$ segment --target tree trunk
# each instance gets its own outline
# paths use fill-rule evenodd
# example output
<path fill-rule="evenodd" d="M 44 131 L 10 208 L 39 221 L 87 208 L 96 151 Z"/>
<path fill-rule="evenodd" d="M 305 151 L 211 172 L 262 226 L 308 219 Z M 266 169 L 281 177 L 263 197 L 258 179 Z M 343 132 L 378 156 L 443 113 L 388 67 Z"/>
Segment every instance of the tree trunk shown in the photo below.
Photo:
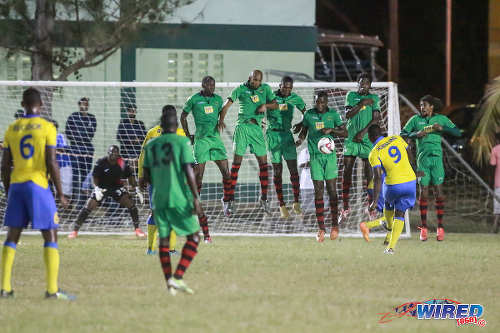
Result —
<path fill-rule="evenodd" d="M 52 1 L 48 0 L 36 0 L 35 20 L 34 25 L 35 29 L 34 33 L 35 37 L 35 52 L 31 55 L 32 67 L 32 80 L 37 81 L 49 81 L 53 80 L 52 61 L 52 35 L 54 27 L 55 13 L 55 7 Z M 50 117 L 52 113 L 52 106 L 53 88 L 41 88 L 40 91 L 42 96 L 43 106 L 43 113 Z"/>

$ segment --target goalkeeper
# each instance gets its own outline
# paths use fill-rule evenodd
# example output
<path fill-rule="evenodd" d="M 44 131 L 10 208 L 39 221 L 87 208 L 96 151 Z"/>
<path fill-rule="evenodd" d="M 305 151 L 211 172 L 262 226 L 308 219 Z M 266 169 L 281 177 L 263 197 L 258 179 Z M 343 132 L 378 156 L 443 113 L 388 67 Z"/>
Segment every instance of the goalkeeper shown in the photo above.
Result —
<path fill-rule="evenodd" d="M 93 180 L 95 187 L 90 199 L 89 197 L 85 207 L 80 211 L 75 224 L 73 232 L 69 234 L 68 238 L 72 239 L 76 238 L 80 228 L 88 216 L 105 198 L 110 196 L 122 206 L 127 208 L 132 218 L 136 236 L 141 238 L 146 236 L 139 227 L 139 221 L 138 210 L 133 200 L 126 189 L 123 184 L 122 179 L 127 179 L 130 186 L 137 190 L 137 184 L 132 170 L 127 163 L 120 156 L 118 145 L 111 145 L 108 149 L 108 155 L 98 160 L 92 172 Z M 143 202 L 143 197 L 140 192 L 136 192 L 141 202 Z"/>
<path fill-rule="evenodd" d="M 444 240 L 444 230 L 443 226 L 444 204 L 445 200 L 443 195 L 442 184 L 445 176 L 441 143 L 442 134 L 448 134 L 453 136 L 460 137 L 461 133 L 459 129 L 446 116 L 439 114 L 443 106 L 440 99 L 430 95 L 426 95 L 420 99 L 420 106 L 421 114 L 413 116 L 404 127 L 400 136 L 411 138 L 416 140 L 417 154 L 417 175 L 423 175 L 419 178 L 420 190 L 420 204 L 419 202 L 421 216 L 420 241 L 426 241 L 428 232 L 427 225 L 427 210 L 429 191 L 429 186 L 432 185 L 434 189 L 435 203 L 438 223 L 437 234 L 437 240 L 440 241 Z"/>

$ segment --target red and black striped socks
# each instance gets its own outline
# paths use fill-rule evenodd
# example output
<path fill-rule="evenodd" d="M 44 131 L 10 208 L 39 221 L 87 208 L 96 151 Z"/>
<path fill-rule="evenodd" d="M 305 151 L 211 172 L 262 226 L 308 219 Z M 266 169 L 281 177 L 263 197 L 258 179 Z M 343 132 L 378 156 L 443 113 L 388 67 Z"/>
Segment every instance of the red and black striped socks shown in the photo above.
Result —
<path fill-rule="evenodd" d="M 351 183 L 350 181 L 348 182 L 344 180 L 342 187 L 342 195 L 344 211 L 349 209 L 349 196 Z"/>
<path fill-rule="evenodd" d="M 167 246 L 162 246 L 160 243 L 159 250 L 159 256 L 161 264 L 161 265 L 165 278 L 166 282 L 172 275 L 171 261 L 170 258 L 169 247 Z"/>
<path fill-rule="evenodd" d="M 273 179 L 274 184 L 276 192 L 280 207 L 283 206 L 285 206 L 285 203 L 283 197 L 282 178 L 280 177 L 274 176 Z"/>
<path fill-rule="evenodd" d="M 261 164 L 259 167 L 259 176 L 261 187 L 261 199 L 263 200 L 267 200 L 268 186 L 269 179 L 268 170 L 268 164 Z"/>
<path fill-rule="evenodd" d="M 439 228 L 443 228 L 443 224 L 444 206 L 444 197 L 438 197 L 435 199 L 436 215 L 437 213 L 438 226 Z"/>
<path fill-rule="evenodd" d="M 421 222 L 422 227 L 427 227 L 427 212 L 428 206 L 427 199 L 422 199 L 421 197 L 419 204 L 420 208 Z"/>
<path fill-rule="evenodd" d="M 335 197 L 334 199 L 330 199 L 330 206 L 332 222 L 332 227 L 338 226 L 338 199 Z"/>
<path fill-rule="evenodd" d="M 229 178 L 227 179 L 223 179 L 223 201 L 226 202 L 230 201 L 231 199 L 231 193 L 234 199 L 234 190 L 231 192 L 231 179 Z"/>
<path fill-rule="evenodd" d="M 299 202 L 300 198 L 300 190 L 299 175 L 297 171 L 293 171 L 295 172 L 291 172 L 290 176 L 291 184 L 292 182 L 292 187 L 294 198 L 294 202 Z"/>
<path fill-rule="evenodd" d="M 325 230 L 324 217 L 324 200 L 322 199 L 315 199 L 315 206 L 317 222 L 320 230 Z"/>
<path fill-rule="evenodd" d="M 204 213 L 199 219 L 199 223 L 202 230 L 203 234 L 205 238 L 209 237 L 209 233 L 208 220 L 207 216 Z"/>
<path fill-rule="evenodd" d="M 185 272 L 191 263 L 193 259 L 197 253 L 197 249 L 199 242 L 199 237 L 188 236 L 188 238 L 182 250 L 181 258 L 179 262 L 176 270 L 174 274 L 174 279 L 182 279 Z"/>
<path fill-rule="evenodd" d="M 231 181 L 230 179 L 231 184 L 230 191 L 229 190 L 230 201 L 234 200 L 235 189 L 237 181 L 239 169 L 240 169 L 241 165 L 242 164 L 232 163 L 231 172 Z"/>

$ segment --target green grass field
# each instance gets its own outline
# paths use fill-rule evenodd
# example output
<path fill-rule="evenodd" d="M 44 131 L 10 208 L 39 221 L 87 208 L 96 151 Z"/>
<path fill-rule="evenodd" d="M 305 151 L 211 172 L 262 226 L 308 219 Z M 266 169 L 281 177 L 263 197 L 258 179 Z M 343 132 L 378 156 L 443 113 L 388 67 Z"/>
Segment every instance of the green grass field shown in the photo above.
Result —
<path fill-rule="evenodd" d="M 0 332 L 259 332 L 359 332 L 388 330 L 402 332 L 444 332 L 460 330 L 500 331 L 500 264 L 500 236 L 490 234 L 448 234 L 444 242 L 438 243 L 433 236 L 427 243 L 419 242 L 415 233 L 411 240 L 401 240 L 394 256 L 383 255 L 382 238 L 366 243 L 361 239 L 343 239 L 319 244 L 309 238 L 258 238 L 216 237 L 212 245 L 200 244 L 198 255 L 184 278 L 196 295 L 179 294 L 174 297 L 167 293 L 158 258 L 145 255 L 146 242 L 126 236 L 104 237 L 83 236 L 72 242 L 61 236 L 60 244 L 61 256 L 60 287 L 77 295 L 77 301 L 70 303 L 43 299 L 45 284 L 41 237 L 25 236 L 18 247 L 12 282 L 17 298 L 0 300 Z M 448 298 L 464 303 L 479 303 L 484 306 L 487 325 L 484 329 L 475 326 L 457 328 L 453 320 L 421 320 L 405 317 L 379 325 L 380 313 L 392 311 L 393 307 L 409 301 L 423 301 L 431 298 Z"/>

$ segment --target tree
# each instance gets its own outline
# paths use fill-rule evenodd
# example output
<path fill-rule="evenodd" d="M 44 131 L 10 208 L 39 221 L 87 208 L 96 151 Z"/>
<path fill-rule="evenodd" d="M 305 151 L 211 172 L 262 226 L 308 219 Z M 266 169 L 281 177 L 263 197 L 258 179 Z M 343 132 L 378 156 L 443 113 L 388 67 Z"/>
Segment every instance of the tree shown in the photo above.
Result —
<path fill-rule="evenodd" d="M 78 75 L 78 71 L 82 69 L 95 66 L 103 62 L 122 46 L 136 39 L 142 23 L 154 23 L 161 22 L 176 9 L 191 3 L 196 0 L 37 0 L 33 1 L 25 0 L 0 0 L 0 28 L 4 33 L 0 35 L 0 46 L 7 49 L 9 55 L 17 53 L 24 53 L 31 56 L 32 70 L 32 80 L 57 80 L 64 81 L 72 74 Z"/>

